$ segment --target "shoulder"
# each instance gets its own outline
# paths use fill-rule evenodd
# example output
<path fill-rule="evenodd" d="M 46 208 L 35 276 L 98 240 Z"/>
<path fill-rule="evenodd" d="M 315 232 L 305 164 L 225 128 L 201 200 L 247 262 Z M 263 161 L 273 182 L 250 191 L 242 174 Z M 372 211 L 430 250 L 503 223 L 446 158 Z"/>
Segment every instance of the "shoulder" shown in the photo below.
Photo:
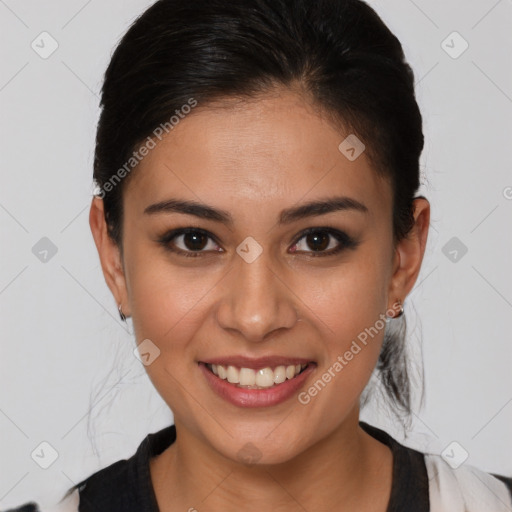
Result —
<path fill-rule="evenodd" d="M 469 465 L 452 466 L 440 455 L 425 453 L 424 458 L 429 480 L 429 488 L 430 508 L 431 512 L 449 510 L 453 512 L 479 512 L 483 510 L 503 511 L 512 509 L 512 477 L 507 477 L 486 472 Z"/>
<path fill-rule="evenodd" d="M 512 512 L 512 477 L 489 473 L 457 460 L 453 451 L 443 456 L 436 453 L 439 446 L 433 446 L 434 449 L 418 450 L 401 443 L 379 428 L 360 422 L 362 427 L 375 438 L 391 447 L 394 459 L 393 484 L 389 510 L 433 512 Z"/>
<path fill-rule="evenodd" d="M 79 489 L 71 488 L 59 502 L 51 507 L 51 512 L 79 512 Z M 42 508 L 35 502 L 31 502 L 14 509 L 10 509 L 5 512 L 50 512 L 50 510 Z"/>
<path fill-rule="evenodd" d="M 98 512 L 102 511 L 117 512 L 152 512 L 158 510 L 156 499 L 153 488 L 150 474 L 149 461 L 153 456 L 157 455 L 175 441 L 176 437 L 175 425 L 171 425 L 157 432 L 148 435 L 139 446 L 134 455 L 127 459 L 120 460 L 96 472 L 75 486 L 79 490 L 80 512 Z"/>
<path fill-rule="evenodd" d="M 67 491 L 57 504 L 52 504 L 51 508 L 46 508 L 39 503 L 31 502 L 4 512 L 81 512 L 111 510 L 123 510 L 122 505 L 128 497 L 125 492 L 131 488 L 126 478 L 127 460 L 121 460 L 93 474 L 86 479 L 70 488 Z"/>
<path fill-rule="evenodd" d="M 36 503 L 31 502 L 5 512 L 132 512 L 157 512 L 158 508 L 152 485 L 149 467 L 149 459 L 158 454 L 175 441 L 176 437 L 175 425 L 171 425 L 155 433 L 148 434 L 131 457 L 120 460 L 94 473 L 67 490 L 59 502 L 47 510 Z"/>
<path fill-rule="evenodd" d="M 96 472 L 72 488 L 74 493 L 78 491 L 81 511 L 96 510 L 122 510 L 123 507 L 134 501 L 137 488 L 137 479 L 134 475 L 137 469 L 134 458 L 118 461 Z"/>

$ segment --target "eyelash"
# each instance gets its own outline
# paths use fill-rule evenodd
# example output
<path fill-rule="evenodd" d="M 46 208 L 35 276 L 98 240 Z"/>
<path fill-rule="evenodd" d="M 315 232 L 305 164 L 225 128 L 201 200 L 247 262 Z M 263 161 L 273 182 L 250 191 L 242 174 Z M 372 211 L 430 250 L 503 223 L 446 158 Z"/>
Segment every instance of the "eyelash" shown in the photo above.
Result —
<path fill-rule="evenodd" d="M 327 233 L 336 239 L 339 243 L 338 247 L 327 251 L 318 252 L 312 251 L 306 251 L 310 257 L 323 257 L 336 255 L 345 249 L 353 249 L 360 244 L 344 232 L 328 227 L 312 227 L 306 229 L 300 233 L 292 244 L 294 246 L 307 235 L 313 233 Z M 200 257 L 205 251 L 185 251 L 171 247 L 171 242 L 179 236 L 186 234 L 193 233 L 205 235 L 212 240 L 218 245 L 220 245 L 214 236 L 204 229 L 188 227 L 190 228 L 177 228 L 166 233 L 157 240 L 165 249 L 178 255 L 189 257 Z M 296 255 L 301 253 L 292 253 Z"/>

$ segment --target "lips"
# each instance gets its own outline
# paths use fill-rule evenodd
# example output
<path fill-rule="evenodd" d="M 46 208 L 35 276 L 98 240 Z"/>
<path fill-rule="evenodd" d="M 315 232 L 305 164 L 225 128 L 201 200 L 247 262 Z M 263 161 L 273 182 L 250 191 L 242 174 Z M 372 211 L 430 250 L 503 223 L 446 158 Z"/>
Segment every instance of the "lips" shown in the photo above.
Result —
<path fill-rule="evenodd" d="M 316 363 L 310 360 L 302 358 L 276 357 L 266 357 L 255 359 L 239 356 L 211 359 L 199 363 L 200 368 L 211 388 L 220 396 L 229 402 L 240 407 L 261 407 L 275 405 L 289 399 L 303 384 L 316 367 Z"/>

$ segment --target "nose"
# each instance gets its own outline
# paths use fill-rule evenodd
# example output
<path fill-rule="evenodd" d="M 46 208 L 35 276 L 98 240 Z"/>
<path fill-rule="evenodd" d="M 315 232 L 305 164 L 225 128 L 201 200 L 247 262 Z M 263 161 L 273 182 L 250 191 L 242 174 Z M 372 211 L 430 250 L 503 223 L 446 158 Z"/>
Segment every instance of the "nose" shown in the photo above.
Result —
<path fill-rule="evenodd" d="M 248 263 L 242 259 L 236 261 L 235 266 L 227 276 L 227 280 L 223 285 L 225 291 L 222 295 L 217 311 L 217 321 L 223 329 L 237 333 L 246 340 L 252 342 L 260 342 L 266 340 L 278 331 L 292 328 L 298 320 L 298 315 L 294 300 L 295 296 L 286 283 L 283 275 L 271 268 L 269 260 L 264 251 L 255 261 Z"/>

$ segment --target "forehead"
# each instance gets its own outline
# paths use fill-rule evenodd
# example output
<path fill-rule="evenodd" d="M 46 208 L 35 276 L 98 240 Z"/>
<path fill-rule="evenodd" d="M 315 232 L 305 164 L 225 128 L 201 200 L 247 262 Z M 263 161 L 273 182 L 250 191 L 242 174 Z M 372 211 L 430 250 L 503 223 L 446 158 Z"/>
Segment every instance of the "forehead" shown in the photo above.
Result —
<path fill-rule="evenodd" d="M 129 208 L 132 203 L 142 212 L 149 203 L 161 201 L 178 196 L 233 208 L 255 211 L 276 206 L 280 209 L 286 204 L 332 195 L 344 195 L 363 202 L 371 212 L 381 214 L 390 208 L 391 197 L 389 183 L 375 172 L 364 152 L 351 162 L 338 147 L 350 133 L 335 126 L 312 104 L 306 101 L 303 96 L 289 91 L 280 92 L 248 101 L 232 101 L 196 107 L 175 126 L 137 166 L 125 191 L 125 205 Z"/>

